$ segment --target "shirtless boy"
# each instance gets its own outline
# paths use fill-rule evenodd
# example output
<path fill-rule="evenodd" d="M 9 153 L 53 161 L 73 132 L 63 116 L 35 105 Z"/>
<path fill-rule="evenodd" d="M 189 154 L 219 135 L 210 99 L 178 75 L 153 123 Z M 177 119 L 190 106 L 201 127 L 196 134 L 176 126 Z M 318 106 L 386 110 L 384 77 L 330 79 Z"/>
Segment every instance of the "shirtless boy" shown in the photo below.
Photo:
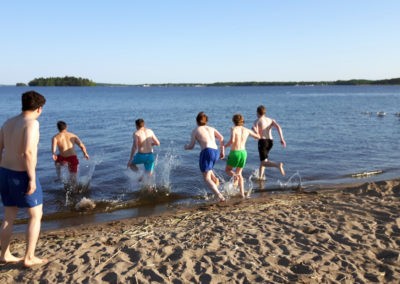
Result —
<path fill-rule="evenodd" d="M 144 164 L 145 170 L 148 176 L 150 176 L 153 174 L 154 166 L 155 161 L 153 151 L 153 146 L 159 146 L 160 144 L 159 140 L 151 129 L 145 127 L 145 123 L 143 119 L 137 119 L 135 122 L 137 131 L 133 135 L 133 142 L 132 146 L 129 160 L 126 166 L 130 168 L 134 171 L 138 171 L 137 164 Z"/>
<path fill-rule="evenodd" d="M 69 172 L 70 176 L 70 182 L 74 185 L 77 181 L 77 174 L 79 161 L 74 147 L 76 144 L 82 151 L 84 156 L 88 161 L 89 157 L 85 146 L 76 134 L 67 131 L 67 124 L 63 121 L 58 121 L 57 126 L 59 133 L 55 135 L 52 139 L 52 153 L 56 168 L 58 178 L 60 178 L 60 167 L 63 165 L 68 165 Z M 59 154 L 56 153 L 57 147 L 59 151 Z"/>
<path fill-rule="evenodd" d="M 246 143 L 248 136 L 250 136 L 256 139 L 260 138 L 259 134 L 249 129 L 244 127 L 244 117 L 240 114 L 235 114 L 232 119 L 234 125 L 231 129 L 231 136 L 228 142 L 224 147 L 231 147 L 231 150 L 229 154 L 225 171 L 230 176 L 235 178 L 235 182 L 237 181 L 239 184 L 240 192 L 242 197 L 245 198 L 244 189 L 244 183 L 242 173 L 242 171 L 246 163 L 247 157 L 247 152 L 245 148 Z M 236 167 L 235 171 L 232 170 Z"/>
<path fill-rule="evenodd" d="M 196 121 L 198 126 L 192 131 L 191 136 L 191 141 L 183 147 L 186 150 L 190 150 L 194 148 L 196 141 L 199 143 L 201 150 L 199 160 L 199 166 L 202 173 L 204 179 L 208 186 L 217 196 L 221 201 L 225 201 L 225 199 L 218 189 L 219 181 L 215 175 L 213 171 L 214 166 L 218 158 L 223 159 L 224 157 L 224 145 L 223 143 L 224 139 L 222 135 L 214 128 L 207 125 L 208 121 L 208 116 L 203 112 L 199 112 L 196 118 Z M 215 139 L 219 140 L 220 146 L 220 152 L 218 149 Z"/>
<path fill-rule="evenodd" d="M 41 220 L 43 213 L 43 206 L 42 189 L 36 173 L 37 157 L 39 137 L 39 123 L 36 119 L 42 114 L 42 108 L 46 101 L 44 97 L 35 91 L 27 91 L 22 96 L 22 113 L 7 120 L 0 129 L 0 192 L 5 211 L 0 233 L 1 241 L 1 250 L 0 261 L 8 263 L 23 261 L 25 267 L 30 267 L 34 265 L 46 263 L 47 259 L 40 259 L 34 255 L 37 242 L 40 234 Z M 25 255 L 22 259 L 10 253 L 10 241 L 13 229 L 13 225 L 19 208 L 26 208 L 29 216 L 29 221 L 27 229 L 27 243 Z"/>
<path fill-rule="evenodd" d="M 284 177 L 285 173 L 282 162 L 278 164 L 267 159 L 269 154 L 269 153 L 273 146 L 272 128 L 274 127 L 278 132 L 280 137 L 280 141 L 283 147 L 286 147 L 286 143 L 283 136 L 282 130 L 279 124 L 274 120 L 266 116 L 266 109 L 263 105 L 259 105 L 257 109 L 257 115 L 258 119 L 254 122 L 253 129 L 255 131 L 259 134 L 261 138 L 258 142 L 258 148 L 260 160 L 259 174 L 259 178 L 261 181 L 264 177 L 264 173 L 265 167 L 274 167 L 278 168 Z"/>

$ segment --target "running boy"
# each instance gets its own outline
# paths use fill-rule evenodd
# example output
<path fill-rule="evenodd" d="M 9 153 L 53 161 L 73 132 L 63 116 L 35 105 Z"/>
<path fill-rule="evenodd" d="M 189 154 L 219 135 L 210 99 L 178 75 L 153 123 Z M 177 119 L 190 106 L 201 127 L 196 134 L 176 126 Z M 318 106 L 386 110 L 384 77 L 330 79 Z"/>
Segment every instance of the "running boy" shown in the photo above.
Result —
<path fill-rule="evenodd" d="M 204 179 L 208 186 L 217 196 L 221 201 L 225 201 L 225 199 L 218 189 L 219 181 L 215 175 L 213 171 L 214 166 L 218 158 L 223 159 L 224 157 L 224 146 L 223 142 L 224 138 L 216 129 L 207 125 L 208 121 L 208 116 L 203 112 L 199 112 L 196 118 L 196 121 L 198 126 L 192 131 L 190 143 L 185 145 L 184 148 L 186 150 L 190 150 L 194 148 L 196 140 L 199 144 L 201 149 L 199 160 L 199 166 L 202 173 Z M 215 139 L 219 140 L 220 146 L 220 152 L 218 149 Z"/>
<path fill-rule="evenodd" d="M 145 127 L 145 123 L 143 119 L 137 119 L 135 122 L 137 131 L 133 135 L 133 142 L 132 146 L 129 160 L 126 166 L 134 171 L 138 171 L 137 164 L 144 164 L 145 170 L 148 176 L 150 176 L 153 174 L 154 166 L 155 161 L 153 151 L 153 146 L 159 146 L 160 144 L 159 140 L 151 129 Z"/>
<path fill-rule="evenodd" d="M 247 152 L 245 146 L 248 136 L 251 136 L 256 139 L 260 138 L 259 134 L 249 129 L 244 127 L 244 117 L 240 114 L 235 114 L 232 119 L 234 125 L 231 129 L 231 136 L 228 142 L 224 147 L 231 147 L 231 150 L 229 154 L 225 171 L 230 177 L 234 176 L 235 180 L 239 183 L 240 192 L 242 197 L 245 198 L 244 189 L 244 183 L 242 173 L 242 171 L 246 163 L 247 157 Z M 233 171 L 234 167 L 237 170 Z"/>
<path fill-rule="evenodd" d="M 265 167 L 274 167 L 278 168 L 284 177 L 285 173 L 283 166 L 283 164 L 281 161 L 279 164 L 268 160 L 269 153 L 273 146 L 272 128 L 275 127 L 279 134 L 281 143 L 283 147 L 286 147 L 286 143 L 283 136 L 282 130 L 279 124 L 274 120 L 266 116 L 266 109 L 263 105 L 259 105 L 257 109 L 257 115 L 258 119 L 254 123 L 253 130 L 257 132 L 261 138 L 258 142 L 258 148 L 260 160 L 259 174 L 259 178 L 261 181 L 264 177 L 264 173 Z"/>
<path fill-rule="evenodd" d="M 58 178 L 60 178 L 61 170 L 61 165 L 68 165 L 69 175 L 69 182 L 74 186 L 77 182 L 77 178 L 78 166 L 79 162 L 74 146 L 77 145 L 81 150 L 86 160 L 90 159 L 85 146 L 76 134 L 72 133 L 67 130 L 67 124 L 63 121 L 58 121 L 57 126 L 59 133 L 52 137 L 52 149 L 53 159 L 55 162 L 56 170 Z M 59 153 L 56 153 L 58 147 Z"/>

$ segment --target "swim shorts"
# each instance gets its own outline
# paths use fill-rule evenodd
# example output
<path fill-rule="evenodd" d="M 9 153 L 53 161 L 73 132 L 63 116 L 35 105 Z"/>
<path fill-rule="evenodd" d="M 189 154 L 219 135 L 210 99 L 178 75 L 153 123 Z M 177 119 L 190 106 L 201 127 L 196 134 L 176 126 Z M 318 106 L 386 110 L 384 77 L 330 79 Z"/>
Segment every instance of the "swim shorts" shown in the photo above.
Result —
<path fill-rule="evenodd" d="M 202 173 L 203 171 L 203 173 L 208 171 L 213 170 L 215 164 L 219 157 L 219 152 L 217 149 L 209 148 L 204 148 L 200 153 L 199 162 L 199 166 Z"/>
<path fill-rule="evenodd" d="M 234 168 L 244 168 L 244 167 L 246 163 L 247 155 L 247 151 L 245 150 L 231 150 L 228 157 L 227 164 L 228 165 Z"/>
<path fill-rule="evenodd" d="M 76 155 L 65 157 L 58 155 L 57 158 L 56 163 L 58 163 L 62 165 L 68 164 L 68 166 L 69 172 L 73 173 L 77 173 L 79 161 Z"/>
<path fill-rule="evenodd" d="M 268 159 L 269 151 L 272 149 L 273 145 L 273 140 L 271 139 L 259 139 L 258 142 L 258 149 L 259 153 L 260 161 L 264 161 Z"/>
<path fill-rule="evenodd" d="M 0 168 L 0 192 L 3 204 L 6 207 L 30 208 L 43 204 L 43 197 L 41 185 L 38 178 L 36 176 L 36 188 L 35 192 L 31 195 L 26 194 L 28 187 L 29 182 L 29 178 L 27 172 L 23 171 L 15 171 L 4 168 Z"/>
<path fill-rule="evenodd" d="M 152 172 L 154 168 L 154 161 L 155 163 L 154 154 L 152 153 L 136 153 L 132 162 L 132 164 L 144 164 L 145 170 L 148 172 Z"/>

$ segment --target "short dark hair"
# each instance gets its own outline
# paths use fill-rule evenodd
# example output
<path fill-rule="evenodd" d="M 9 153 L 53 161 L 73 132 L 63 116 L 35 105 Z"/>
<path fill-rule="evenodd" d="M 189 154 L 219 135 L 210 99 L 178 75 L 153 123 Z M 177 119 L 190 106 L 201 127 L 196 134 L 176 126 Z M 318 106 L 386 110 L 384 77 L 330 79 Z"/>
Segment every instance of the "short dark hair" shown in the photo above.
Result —
<path fill-rule="evenodd" d="M 265 114 L 266 112 L 266 110 L 265 106 L 261 105 L 257 107 L 257 114 L 259 114 L 261 116 Z"/>
<path fill-rule="evenodd" d="M 208 120 L 208 116 L 203 112 L 199 112 L 196 118 L 196 123 L 197 121 L 198 126 L 203 126 L 207 124 Z"/>
<path fill-rule="evenodd" d="M 144 126 L 144 124 L 145 124 L 143 119 L 139 118 L 141 119 L 137 119 L 135 122 L 136 126 L 138 129 Z"/>
<path fill-rule="evenodd" d="M 22 94 L 21 103 L 22 101 L 22 111 L 32 111 L 37 109 L 41 107 L 45 104 L 46 100 L 43 95 L 42 95 L 35 91 L 31 90 L 32 91 L 28 91 Z"/>
<path fill-rule="evenodd" d="M 58 121 L 57 123 L 57 127 L 60 132 L 66 129 L 67 127 L 67 126 L 66 122 L 62 121 Z"/>

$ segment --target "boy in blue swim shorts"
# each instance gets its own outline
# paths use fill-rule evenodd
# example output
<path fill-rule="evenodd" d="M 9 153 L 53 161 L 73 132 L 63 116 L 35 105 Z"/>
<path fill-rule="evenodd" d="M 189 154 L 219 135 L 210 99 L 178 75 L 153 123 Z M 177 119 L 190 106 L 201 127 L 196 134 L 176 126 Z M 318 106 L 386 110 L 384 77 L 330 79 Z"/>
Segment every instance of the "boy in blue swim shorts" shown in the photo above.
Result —
<path fill-rule="evenodd" d="M 35 251 L 40 232 L 41 221 L 43 210 L 42 189 L 36 174 L 37 156 L 39 137 L 39 123 L 37 119 L 42 114 L 42 108 L 46 101 L 42 95 L 34 91 L 29 91 L 22 94 L 22 113 L 7 120 L 0 129 L 0 191 L 1 197 L 4 207 L 4 214 L 5 218 L 2 223 L 0 232 L 1 248 L 0 261 L 13 263 L 23 261 L 24 266 L 29 267 L 34 265 L 46 263 L 47 259 L 41 259 L 35 256 Z M 10 250 L 10 244 L 13 227 L 19 208 L 26 208 L 29 216 L 29 221 L 27 231 L 27 244 L 24 257 L 20 258 L 13 255 Z"/>
<path fill-rule="evenodd" d="M 224 147 L 231 147 L 231 150 L 229 154 L 225 171 L 229 176 L 234 177 L 235 182 L 238 182 L 240 191 L 242 197 L 245 198 L 244 187 L 244 183 L 242 173 L 242 171 L 246 163 L 247 155 L 246 151 L 245 146 L 248 136 L 251 136 L 256 139 L 260 139 L 260 135 L 251 130 L 244 127 L 244 117 L 240 114 L 235 114 L 232 119 L 234 125 L 231 129 L 231 134 L 229 142 Z"/>
<path fill-rule="evenodd" d="M 223 142 L 224 138 L 214 127 L 207 126 L 208 118 L 204 112 L 200 112 L 196 117 L 196 121 L 198 126 L 192 131 L 190 143 L 184 146 L 184 150 L 190 150 L 194 148 L 196 141 L 200 144 L 201 150 L 199 158 L 199 166 L 202 173 L 204 179 L 208 186 L 217 196 L 221 201 L 225 201 L 225 199 L 218 189 L 219 181 L 215 175 L 213 171 L 214 166 L 218 158 L 224 159 L 224 147 Z M 215 139 L 218 139 L 220 143 L 220 151 L 219 151 Z"/>
<path fill-rule="evenodd" d="M 137 131 L 133 135 L 133 142 L 132 146 L 129 160 L 126 166 L 134 171 L 138 171 L 137 164 L 144 164 L 145 171 L 149 177 L 153 174 L 154 166 L 155 161 L 153 151 L 153 146 L 159 146 L 160 144 L 159 140 L 151 129 L 145 127 L 145 123 L 143 119 L 137 119 L 135 122 Z"/>

